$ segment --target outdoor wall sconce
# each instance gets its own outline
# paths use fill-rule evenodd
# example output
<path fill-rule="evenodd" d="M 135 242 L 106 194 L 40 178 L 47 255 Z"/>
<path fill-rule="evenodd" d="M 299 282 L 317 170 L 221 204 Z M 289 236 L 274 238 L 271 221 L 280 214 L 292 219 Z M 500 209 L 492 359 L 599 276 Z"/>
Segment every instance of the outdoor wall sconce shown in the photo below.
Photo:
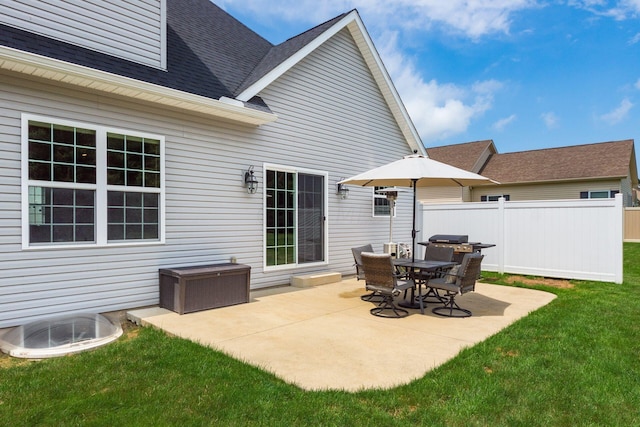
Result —
<path fill-rule="evenodd" d="M 244 174 L 244 186 L 246 187 L 248 194 L 252 194 L 256 193 L 258 186 L 258 180 L 253 171 L 254 166 L 252 164 Z"/>
<path fill-rule="evenodd" d="M 337 195 L 342 199 L 346 199 L 348 195 L 349 191 L 345 184 L 341 184 L 339 181 L 336 185 L 336 195 Z M 344 179 L 343 177 L 341 180 Z"/>

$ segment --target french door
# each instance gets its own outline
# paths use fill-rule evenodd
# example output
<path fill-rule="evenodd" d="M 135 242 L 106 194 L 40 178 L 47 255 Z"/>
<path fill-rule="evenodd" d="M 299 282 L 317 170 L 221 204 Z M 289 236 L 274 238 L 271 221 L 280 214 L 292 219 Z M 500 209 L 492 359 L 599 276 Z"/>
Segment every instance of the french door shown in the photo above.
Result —
<path fill-rule="evenodd" d="M 281 266 L 324 262 L 326 255 L 326 174 L 289 170 L 279 170 L 275 168 L 267 168 L 265 172 L 266 200 L 265 204 L 266 266 Z"/>

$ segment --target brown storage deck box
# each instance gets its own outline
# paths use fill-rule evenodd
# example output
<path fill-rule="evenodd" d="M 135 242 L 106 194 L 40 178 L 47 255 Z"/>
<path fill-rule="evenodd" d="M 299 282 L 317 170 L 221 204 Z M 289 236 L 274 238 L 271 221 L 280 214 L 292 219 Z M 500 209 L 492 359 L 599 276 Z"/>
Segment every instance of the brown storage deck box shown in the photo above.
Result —
<path fill-rule="evenodd" d="M 181 314 L 249 302 L 250 266 L 241 264 L 229 263 L 216 264 L 163 269 L 159 269 L 160 299 L 160 306 Z"/>

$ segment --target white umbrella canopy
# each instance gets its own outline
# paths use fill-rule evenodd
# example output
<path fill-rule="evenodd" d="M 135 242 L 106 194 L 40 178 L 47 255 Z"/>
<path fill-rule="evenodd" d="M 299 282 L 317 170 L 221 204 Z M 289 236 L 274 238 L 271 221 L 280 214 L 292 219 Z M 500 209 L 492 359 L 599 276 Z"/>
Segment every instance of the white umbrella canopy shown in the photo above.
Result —
<path fill-rule="evenodd" d="M 415 261 L 416 213 L 416 187 L 460 186 L 473 186 L 492 183 L 499 184 L 498 182 L 482 176 L 429 158 L 418 154 L 413 154 L 398 160 L 340 181 L 341 184 L 368 186 L 382 186 L 409 187 L 413 188 L 413 218 L 412 241 L 412 261 Z"/>
<path fill-rule="evenodd" d="M 414 180 L 417 187 L 438 186 L 470 186 L 493 183 L 498 184 L 497 182 L 482 176 L 432 159 L 415 153 L 393 162 L 340 181 L 341 184 L 347 184 L 365 186 L 390 186 L 413 187 Z"/>

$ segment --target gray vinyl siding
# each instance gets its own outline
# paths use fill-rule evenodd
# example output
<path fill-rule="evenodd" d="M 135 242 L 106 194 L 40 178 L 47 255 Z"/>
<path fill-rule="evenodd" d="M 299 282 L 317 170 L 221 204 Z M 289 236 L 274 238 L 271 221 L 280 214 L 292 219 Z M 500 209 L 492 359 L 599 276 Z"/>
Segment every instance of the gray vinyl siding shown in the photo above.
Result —
<path fill-rule="evenodd" d="M 101 52 L 158 68 L 166 68 L 165 16 L 166 0 L 146 0 L 126 1 L 104 0 L 69 0 L 65 1 L 47 0 L 14 0 L 0 3 L 0 22 L 12 26 Z"/>
<path fill-rule="evenodd" d="M 326 171 L 329 177 L 328 199 L 329 203 L 329 265 L 325 268 L 300 268 L 300 274 L 328 270 L 349 274 L 355 273 L 350 247 L 371 243 L 376 251 L 382 251 L 382 244 L 389 241 L 389 217 L 372 217 L 372 188 L 349 186 L 349 197 L 343 200 L 336 196 L 336 181 L 401 158 L 411 152 L 349 33 L 345 28 L 303 61 L 259 94 L 278 116 L 279 120 L 259 128 L 260 140 L 270 143 L 265 155 L 265 162 Z M 401 193 L 393 224 L 394 242 L 411 242 L 411 192 Z M 278 281 L 286 281 L 291 272 L 281 272 Z"/>
<path fill-rule="evenodd" d="M 140 104 L 26 78 L 10 73 L 0 75 L 0 328 L 51 315 L 84 311 L 103 312 L 158 304 L 158 268 L 230 261 L 231 257 L 251 266 L 251 288 L 289 284 L 291 275 L 319 271 L 337 271 L 345 275 L 354 274 L 351 247 L 371 242 L 378 252 L 388 239 L 388 218 L 371 218 L 372 189 L 352 187 L 346 201 L 335 196 L 335 184 L 338 180 L 409 154 L 410 150 L 348 33 L 344 31 L 324 45 L 261 94 L 279 118 L 276 122 L 256 127 Z M 22 113 L 26 113 L 164 136 L 165 146 L 166 244 L 135 246 L 21 250 L 20 126 Z M 328 213 L 327 218 L 329 254 L 327 265 L 278 271 L 263 271 L 263 218 L 264 162 L 328 172 Z M 400 198 L 398 212 L 394 220 L 395 242 L 410 242 L 411 214 L 410 192 Z M 253 164 L 260 183 L 258 193 L 251 195 L 242 187 L 242 173 Z"/>

